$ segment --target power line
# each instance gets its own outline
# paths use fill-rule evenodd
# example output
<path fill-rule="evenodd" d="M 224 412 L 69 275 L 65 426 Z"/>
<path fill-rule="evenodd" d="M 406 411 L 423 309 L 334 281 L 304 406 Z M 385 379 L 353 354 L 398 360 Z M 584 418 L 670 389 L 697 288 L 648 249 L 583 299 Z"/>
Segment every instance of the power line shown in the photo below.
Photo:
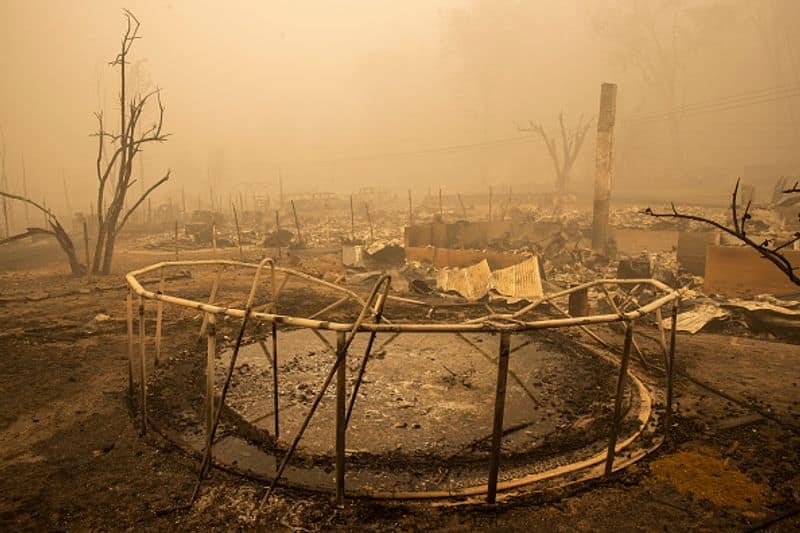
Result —
<path fill-rule="evenodd" d="M 294 164 L 301 163 L 304 164 L 323 164 L 356 161 L 361 161 L 400 158 L 419 155 L 452 153 L 480 148 L 486 148 L 508 146 L 541 141 L 538 136 L 519 136 L 480 142 L 445 146 L 414 150 L 345 156 L 335 158 L 314 160 L 303 160 L 294 162 Z M 292 162 L 282 162 L 281 165 L 289 165 L 293 164 Z"/>
<path fill-rule="evenodd" d="M 679 118 L 705 113 L 730 110 L 765 103 L 792 98 L 800 95 L 800 86 L 787 86 L 759 91 L 759 94 L 749 93 L 744 93 L 727 97 L 714 101 L 700 102 L 676 108 L 670 111 L 645 115 L 640 115 L 624 119 L 620 123 L 645 123 L 665 120 L 675 115 Z"/>
<path fill-rule="evenodd" d="M 648 112 L 635 115 L 623 118 L 626 121 L 635 121 L 648 119 L 662 116 L 666 114 L 688 111 L 699 108 L 703 108 L 711 106 L 724 105 L 737 101 L 746 100 L 768 96 L 772 96 L 777 93 L 796 89 L 800 86 L 786 85 L 780 85 L 736 94 L 682 105 L 674 108 L 670 111 Z"/>
<path fill-rule="evenodd" d="M 671 112 L 676 112 L 688 110 L 698 107 L 704 107 L 710 105 L 719 105 L 742 99 L 747 99 L 771 95 L 776 92 L 780 92 L 800 88 L 800 85 L 780 85 L 776 86 L 743 92 L 732 95 L 685 104 L 679 107 L 673 108 Z M 649 118 L 662 115 L 665 112 L 659 112 L 651 113 L 646 113 L 625 117 L 625 121 L 630 121 Z"/>

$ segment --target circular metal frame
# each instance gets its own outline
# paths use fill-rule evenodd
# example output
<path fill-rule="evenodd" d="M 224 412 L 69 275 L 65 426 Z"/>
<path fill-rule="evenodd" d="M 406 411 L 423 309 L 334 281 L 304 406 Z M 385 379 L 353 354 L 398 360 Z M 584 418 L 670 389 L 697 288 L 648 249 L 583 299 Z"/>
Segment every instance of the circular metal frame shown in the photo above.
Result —
<path fill-rule="evenodd" d="M 510 491 L 577 472 L 593 477 L 601 474 L 588 472 L 604 464 L 603 474 L 608 474 L 646 455 L 661 442 L 615 462 L 615 456 L 642 435 L 651 418 L 652 401 L 645 385 L 629 368 L 632 345 L 643 362 L 643 356 L 633 337 L 634 321 L 653 312 L 659 328 L 666 378 L 666 417 L 664 433 L 669 429 L 672 404 L 672 371 L 675 353 L 675 323 L 681 294 L 660 281 L 652 279 L 600 279 L 544 296 L 513 312 L 495 313 L 459 322 L 391 322 L 383 312 L 387 300 L 436 309 L 436 304 L 389 294 L 390 276 L 381 276 L 366 299 L 349 289 L 292 269 L 277 266 L 271 259 L 264 259 L 258 264 L 222 259 L 160 262 L 128 273 L 128 337 L 130 394 L 134 394 L 134 368 L 138 366 L 142 431 L 147 430 L 147 380 L 145 360 L 144 302 L 151 299 L 157 303 L 155 342 L 156 362 L 160 357 L 163 305 L 169 304 L 204 312 L 201 337 L 208 337 L 208 354 L 206 368 L 206 447 L 193 499 L 207 470 L 213 462 L 212 451 L 216 429 L 244 332 L 249 320 L 271 324 L 276 436 L 279 430 L 278 420 L 277 373 L 278 327 L 304 328 L 315 331 L 324 330 L 336 332 L 337 338 L 336 359 L 301 428 L 292 443 L 261 502 L 266 502 L 303 434 L 323 395 L 335 377 L 336 381 L 336 496 L 340 503 L 344 501 L 345 439 L 347 425 L 376 333 L 454 333 L 469 343 L 463 333 L 500 333 L 500 349 L 496 361 L 498 370 L 488 482 L 484 484 L 453 491 L 429 491 L 349 493 L 354 496 L 384 499 L 413 499 L 464 498 L 485 494 L 490 503 L 495 502 L 497 491 Z M 578 327 L 607 348 L 612 348 L 586 326 L 623 322 L 626 328 L 625 342 L 619 362 L 604 353 L 599 355 L 619 365 L 615 406 L 607 451 L 577 462 L 507 481 L 498 481 L 499 463 L 511 334 L 538 330 Z M 277 313 L 280 291 L 276 275 L 284 274 L 284 282 L 292 277 L 338 292 L 343 297 L 307 318 Z M 186 267 L 216 267 L 217 274 L 206 303 L 166 293 L 164 270 Z M 214 376 L 217 334 L 215 325 L 221 315 L 242 321 L 218 406 L 214 406 Z M 244 308 L 223 307 L 215 304 L 223 268 L 256 270 Z M 573 317 L 558 305 L 557 300 L 589 289 L 601 292 L 613 313 Z M 358 333 L 368 333 L 370 338 L 350 400 L 349 408 L 345 409 L 345 363 L 349 346 Z M 628 377 L 642 399 L 637 417 L 638 429 L 617 444 L 621 421 L 622 394 Z M 349 300 L 361 306 L 361 312 L 354 322 L 327 321 L 318 319 Z M 260 309 L 254 309 L 255 296 L 262 275 L 268 269 L 271 281 L 271 300 Z M 139 299 L 139 361 L 134 360 L 133 295 Z M 668 347 L 661 317 L 661 307 L 672 303 L 671 341 Z M 158 291 L 146 290 L 139 278 L 154 271 L 160 274 Z M 532 319 L 529 315 L 545 306 L 557 311 L 563 318 Z M 649 287 L 654 293 L 653 300 L 640 306 L 632 296 L 643 287 Z M 618 305 L 608 289 L 616 291 L 629 287 L 628 293 Z"/>

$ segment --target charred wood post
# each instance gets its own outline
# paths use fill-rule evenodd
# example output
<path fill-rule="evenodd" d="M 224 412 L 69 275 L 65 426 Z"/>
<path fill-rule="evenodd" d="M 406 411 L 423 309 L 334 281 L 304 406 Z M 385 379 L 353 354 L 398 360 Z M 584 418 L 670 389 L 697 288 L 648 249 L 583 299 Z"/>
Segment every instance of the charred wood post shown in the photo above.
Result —
<path fill-rule="evenodd" d="M 369 226 L 370 238 L 370 242 L 374 242 L 374 233 L 372 220 L 370 215 L 369 208 L 367 203 L 365 203 L 365 207 L 366 215 Z"/>
<path fill-rule="evenodd" d="M 572 317 L 585 316 L 589 315 L 589 306 L 588 289 L 581 289 L 569 294 L 568 303 L 568 307 L 569 313 Z"/>
<path fill-rule="evenodd" d="M 299 221 L 295 205 L 294 200 L 291 200 L 291 203 L 293 215 L 297 232 L 297 237 L 298 245 L 302 247 L 302 239 Z"/>
<path fill-rule="evenodd" d="M 351 242 L 355 242 L 355 234 L 354 213 L 353 200 L 353 196 L 351 193 L 350 197 L 350 201 L 351 229 Z"/>
<path fill-rule="evenodd" d="M 411 189 L 409 189 L 408 192 L 409 217 L 409 226 L 413 226 L 413 213 L 412 198 Z"/>
<path fill-rule="evenodd" d="M 240 259 L 244 260 L 243 252 L 240 227 L 239 223 L 237 210 L 235 204 L 231 203 L 237 235 L 237 239 L 240 257 Z"/>
<path fill-rule="evenodd" d="M 610 200 L 614 168 L 613 155 L 614 138 L 613 131 L 615 120 L 617 85 L 610 83 L 605 83 L 601 85 L 600 108 L 597 127 L 595 186 L 594 195 L 592 241 L 592 250 L 602 254 L 608 254 Z"/>
<path fill-rule="evenodd" d="M 279 209 L 276 209 L 275 213 L 276 229 L 276 234 L 277 253 L 277 257 L 280 258 L 281 256 L 280 233 L 281 230 L 280 221 Z"/>

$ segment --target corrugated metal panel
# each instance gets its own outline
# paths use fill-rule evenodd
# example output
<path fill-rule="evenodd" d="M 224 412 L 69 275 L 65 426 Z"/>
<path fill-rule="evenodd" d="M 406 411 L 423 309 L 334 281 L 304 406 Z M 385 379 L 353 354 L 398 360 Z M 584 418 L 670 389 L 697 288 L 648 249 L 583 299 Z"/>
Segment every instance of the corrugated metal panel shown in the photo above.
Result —
<path fill-rule="evenodd" d="M 486 296 L 489 290 L 492 279 L 492 275 L 488 263 L 485 259 L 480 262 L 469 267 L 454 270 L 450 269 L 443 269 L 437 275 L 437 289 L 448 292 L 452 291 L 456 292 L 468 300 L 473 301 L 478 300 Z"/>
<path fill-rule="evenodd" d="M 529 300 L 543 297 L 543 291 L 538 261 L 536 257 L 532 257 L 521 263 L 505 268 L 497 270 L 492 273 L 492 281 L 491 288 L 502 295 L 511 297 L 517 299 L 524 299 Z"/>
<path fill-rule="evenodd" d="M 676 326 L 677 331 L 684 331 L 693 334 L 699 331 L 714 319 L 727 317 L 729 313 L 714 303 L 705 303 L 697 305 L 693 310 L 683 312 L 678 314 Z M 671 316 L 662 320 L 662 325 L 667 329 L 671 329 Z"/>

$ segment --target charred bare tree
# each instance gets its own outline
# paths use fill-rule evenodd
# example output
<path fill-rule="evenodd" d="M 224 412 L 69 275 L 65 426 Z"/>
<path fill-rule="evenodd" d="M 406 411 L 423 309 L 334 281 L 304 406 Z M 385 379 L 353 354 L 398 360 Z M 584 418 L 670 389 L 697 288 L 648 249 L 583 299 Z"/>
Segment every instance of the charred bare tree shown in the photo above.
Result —
<path fill-rule="evenodd" d="M 524 128 L 518 126 L 518 131 L 533 132 L 538 133 L 546 144 L 556 175 L 556 207 L 559 211 L 563 206 L 572 169 L 579 153 L 587 133 L 591 125 L 591 120 L 584 121 L 584 116 L 580 115 L 576 129 L 568 129 L 565 123 L 562 111 L 559 115 L 559 120 L 561 139 L 561 152 L 559 156 L 559 150 L 555 136 L 549 135 L 541 124 L 531 121 L 529 127 Z"/>
<path fill-rule="evenodd" d="M 9 235 L 4 239 L 0 241 L 1 245 L 12 241 L 39 234 L 42 234 L 54 236 L 62 249 L 67 256 L 72 274 L 77 275 L 82 275 L 85 271 L 85 267 L 78 259 L 74 244 L 65 230 L 51 210 L 27 198 L 9 193 L 0 191 L 0 195 L 4 201 L 8 199 L 20 201 L 33 206 L 44 213 L 46 221 L 50 228 L 32 227 L 27 228 L 25 232 L 13 236 Z"/>
<path fill-rule="evenodd" d="M 791 262 L 782 252 L 800 240 L 800 232 L 795 232 L 791 239 L 781 243 L 768 239 L 761 242 L 755 241 L 748 236 L 746 226 L 748 221 L 753 218 L 750 212 L 752 200 L 748 201 L 740 217 L 738 211 L 740 182 L 738 178 L 732 194 L 731 208 L 732 216 L 732 228 L 705 217 L 680 213 L 672 202 L 671 206 L 672 212 L 664 213 L 656 213 L 649 207 L 644 210 L 644 214 L 655 217 L 663 217 L 697 221 L 714 227 L 721 231 L 730 235 L 754 249 L 763 257 L 771 262 L 784 273 L 793 284 L 800 285 L 800 279 L 795 272 L 798 267 L 793 266 Z M 783 194 L 800 193 L 800 183 L 795 183 L 795 185 L 782 191 Z"/>
<path fill-rule="evenodd" d="M 144 95 L 134 95 L 128 103 L 126 99 L 126 66 L 129 53 L 136 40 L 141 38 L 139 34 L 140 23 L 130 11 L 125 10 L 127 28 L 122 38 L 120 52 L 109 65 L 120 67 L 120 124 L 119 133 L 106 132 L 102 112 L 96 113 L 99 127 L 95 135 L 98 139 L 98 148 L 96 162 L 98 185 L 97 199 L 98 233 L 92 267 L 92 272 L 109 274 L 117 237 L 131 215 L 154 190 L 169 179 L 170 171 L 141 193 L 140 197 L 126 211 L 126 194 L 136 180 L 132 178 L 133 163 L 146 144 L 165 142 L 169 134 L 162 132 L 164 111 L 159 88 Z M 155 123 L 145 129 L 140 127 L 142 113 L 154 97 L 158 106 L 158 117 Z M 106 193 L 111 193 L 111 199 L 106 207 Z M 105 150 L 108 143 L 110 154 L 108 158 Z"/>

